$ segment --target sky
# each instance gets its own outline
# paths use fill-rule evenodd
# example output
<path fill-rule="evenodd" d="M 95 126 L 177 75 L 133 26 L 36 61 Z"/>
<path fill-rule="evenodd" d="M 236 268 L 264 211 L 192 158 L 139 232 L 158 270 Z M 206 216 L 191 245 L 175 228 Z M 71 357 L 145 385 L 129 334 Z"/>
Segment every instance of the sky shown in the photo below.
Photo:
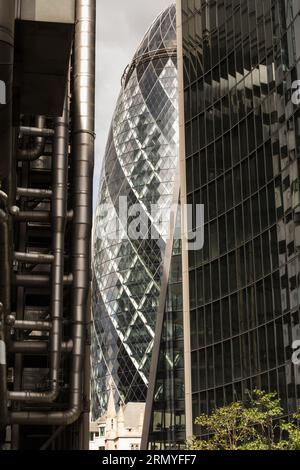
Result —
<path fill-rule="evenodd" d="M 121 78 L 126 67 L 130 63 L 141 40 L 151 24 L 158 15 L 162 11 L 171 4 L 173 0 L 97 0 L 97 44 L 96 83 L 96 143 L 94 189 L 94 209 L 97 200 L 102 162 L 111 121 L 121 86 Z"/>

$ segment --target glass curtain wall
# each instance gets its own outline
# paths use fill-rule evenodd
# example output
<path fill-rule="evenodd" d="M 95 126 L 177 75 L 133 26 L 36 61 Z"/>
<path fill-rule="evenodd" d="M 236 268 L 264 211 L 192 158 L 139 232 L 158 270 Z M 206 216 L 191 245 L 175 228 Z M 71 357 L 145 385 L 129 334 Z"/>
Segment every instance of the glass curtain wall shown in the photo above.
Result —
<path fill-rule="evenodd" d="M 248 391 L 257 388 L 279 392 L 286 414 L 293 413 L 300 404 L 300 370 L 292 362 L 292 343 L 300 337 L 299 314 L 299 201 L 300 115 L 299 104 L 295 99 L 295 80 L 300 80 L 300 2 L 296 0 L 182 0 L 183 26 L 186 147 L 186 159 L 188 203 L 205 205 L 205 242 L 203 251 L 189 253 L 191 343 L 193 410 L 193 418 L 234 400 L 246 398 Z M 194 433 L 199 434 L 201 430 L 194 426 Z"/>

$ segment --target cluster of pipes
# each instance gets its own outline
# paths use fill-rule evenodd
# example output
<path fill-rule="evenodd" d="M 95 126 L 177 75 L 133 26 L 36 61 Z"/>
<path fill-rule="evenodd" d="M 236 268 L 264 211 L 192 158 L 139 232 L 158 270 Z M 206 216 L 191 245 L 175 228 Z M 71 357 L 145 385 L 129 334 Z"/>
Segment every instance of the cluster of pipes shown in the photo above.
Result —
<path fill-rule="evenodd" d="M 1 182 L 0 191 L 0 432 L 3 438 L 7 426 L 32 425 L 66 426 L 75 422 L 82 413 L 82 398 L 87 322 L 87 308 L 90 291 L 90 253 L 92 214 L 92 187 L 94 152 L 95 39 L 95 20 L 96 0 L 76 0 L 75 34 L 69 84 L 66 91 L 63 115 L 55 119 L 52 128 L 46 128 L 47 119 L 36 115 L 36 127 L 21 127 L 17 130 L 12 127 L 12 91 L 14 51 L 15 0 L 0 0 L 0 57 L 5 57 L 5 73 L 7 104 L 1 107 L 0 158 L 6 160 L 9 176 Z M 10 391 L 7 386 L 7 354 L 42 354 L 48 354 L 49 372 L 49 390 L 42 392 L 14 389 Z M 46 320 L 33 321 L 18 319 L 11 309 L 11 288 L 13 281 L 17 285 L 39 287 L 50 285 L 51 299 L 49 308 L 50 318 Z M 49 253 L 14 252 L 12 232 L 13 223 L 19 222 L 47 222 L 51 224 L 52 247 Z M 16 162 L 35 162 L 43 156 L 47 139 L 52 142 L 51 168 L 52 176 L 52 190 L 16 187 Z M 62 386 L 60 382 L 63 354 L 70 355 L 70 370 L 67 378 L 69 391 L 69 408 L 62 410 L 56 406 Z M 71 288 L 71 301 L 70 322 L 72 326 L 71 338 L 63 343 L 63 321 L 64 311 L 63 292 L 65 284 Z M 51 213 L 35 210 L 22 212 L 16 204 L 17 197 L 48 200 L 51 206 Z M 34 265 L 50 265 L 50 275 L 24 274 L 13 275 L 13 262 L 22 262 Z M 12 341 L 11 330 L 48 332 L 50 341 Z M 66 227 L 68 223 L 72 224 L 71 273 L 65 276 L 64 260 Z M 19 136 L 28 136 L 36 142 L 32 148 L 14 149 L 15 134 Z M 72 210 L 67 210 L 69 158 L 69 146 L 71 146 L 72 196 Z M 26 403 L 26 411 L 9 409 L 9 403 Z M 72 86 L 72 117 L 70 121 L 70 82 Z M 49 404 L 46 411 L 40 411 L 37 404 Z"/>

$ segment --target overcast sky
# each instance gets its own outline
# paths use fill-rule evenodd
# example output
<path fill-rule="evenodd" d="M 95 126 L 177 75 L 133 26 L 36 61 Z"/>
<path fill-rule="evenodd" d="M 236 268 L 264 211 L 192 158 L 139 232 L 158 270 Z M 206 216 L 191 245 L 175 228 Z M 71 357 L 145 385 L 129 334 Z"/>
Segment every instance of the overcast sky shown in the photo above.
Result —
<path fill-rule="evenodd" d="M 96 143 L 95 166 L 94 197 L 94 205 L 98 194 L 100 171 L 110 125 L 120 88 L 121 78 L 126 67 L 133 57 L 135 51 L 148 28 L 159 13 L 171 4 L 173 0 L 97 0 L 98 13 L 97 20 L 97 70 L 96 93 L 96 132 L 97 136 Z"/>

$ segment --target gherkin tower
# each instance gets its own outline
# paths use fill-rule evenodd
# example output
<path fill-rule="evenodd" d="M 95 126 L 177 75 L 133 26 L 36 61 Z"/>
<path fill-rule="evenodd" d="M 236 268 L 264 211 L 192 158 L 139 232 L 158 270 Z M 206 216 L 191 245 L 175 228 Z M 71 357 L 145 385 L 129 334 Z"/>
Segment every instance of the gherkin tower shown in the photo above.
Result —
<path fill-rule="evenodd" d="M 178 165 L 178 139 L 177 56 L 176 31 L 176 5 L 171 5 L 154 22 L 145 35 L 122 79 L 122 87 L 113 117 L 103 163 L 95 222 L 93 264 L 93 323 L 92 346 L 92 408 L 94 420 L 105 413 L 109 394 L 112 389 L 116 405 L 122 402 L 141 402 L 146 400 L 151 358 L 167 239 L 161 228 L 160 219 L 168 222 L 174 200 Z M 120 221 L 122 237 L 111 238 L 108 234 L 111 221 L 119 218 L 120 197 L 127 198 L 128 207 L 140 204 L 147 235 L 138 240 L 131 239 Z M 149 233 L 154 229 L 157 235 L 153 241 Z M 157 209 L 154 218 L 151 208 L 154 204 Z M 106 204 L 112 209 L 103 211 Z"/>

